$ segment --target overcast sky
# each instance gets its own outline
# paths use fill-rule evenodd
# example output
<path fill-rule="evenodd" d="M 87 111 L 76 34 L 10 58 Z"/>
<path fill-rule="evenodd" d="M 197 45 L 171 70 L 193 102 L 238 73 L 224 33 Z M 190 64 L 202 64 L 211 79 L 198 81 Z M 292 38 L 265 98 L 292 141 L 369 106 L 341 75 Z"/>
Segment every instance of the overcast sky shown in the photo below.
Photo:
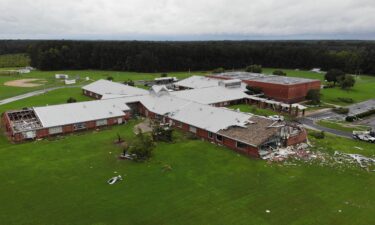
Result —
<path fill-rule="evenodd" d="M 0 39 L 117 39 L 164 40 L 250 39 L 375 39 L 375 0 L 0 0 Z"/>

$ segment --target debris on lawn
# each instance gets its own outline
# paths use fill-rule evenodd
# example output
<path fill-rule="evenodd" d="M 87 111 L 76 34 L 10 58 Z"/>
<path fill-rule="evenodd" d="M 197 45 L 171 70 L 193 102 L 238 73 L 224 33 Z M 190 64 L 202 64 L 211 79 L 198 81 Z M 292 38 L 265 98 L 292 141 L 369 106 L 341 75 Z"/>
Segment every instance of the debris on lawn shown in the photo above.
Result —
<path fill-rule="evenodd" d="M 111 185 L 112 185 L 122 180 L 122 179 L 121 175 L 119 175 L 114 177 L 113 177 L 108 180 L 107 183 Z"/>
<path fill-rule="evenodd" d="M 122 153 L 119 158 L 122 159 L 134 160 L 136 158 L 136 154 Z"/>
<path fill-rule="evenodd" d="M 272 212 L 269 210 L 264 211 L 267 213 L 268 213 Z"/>
<path fill-rule="evenodd" d="M 173 170 L 172 169 L 172 167 L 170 165 L 166 164 L 162 167 L 162 171 L 165 172 Z"/>
<path fill-rule="evenodd" d="M 338 158 L 342 161 L 344 161 L 350 163 L 356 163 L 362 168 L 368 168 L 372 166 L 375 166 L 375 159 L 373 158 L 369 158 L 359 154 L 352 154 L 342 153 L 335 150 L 334 157 Z"/>
<path fill-rule="evenodd" d="M 268 161 L 268 164 L 275 163 L 275 162 L 282 163 L 286 166 L 297 166 L 296 161 L 302 161 L 311 164 L 316 163 L 321 166 L 327 166 L 337 168 L 359 167 L 367 170 L 368 171 L 375 171 L 375 158 L 371 158 L 358 154 L 351 154 L 335 151 L 333 155 L 323 151 L 323 149 L 316 149 L 312 150 L 308 148 L 313 146 L 310 144 L 302 143 L 297 145 L 274 149 L 270 148 L 268 151 L 264 151 L 260 152 L 261 158 Z M 358 147 L 357 149 L 363 149 Z"/>

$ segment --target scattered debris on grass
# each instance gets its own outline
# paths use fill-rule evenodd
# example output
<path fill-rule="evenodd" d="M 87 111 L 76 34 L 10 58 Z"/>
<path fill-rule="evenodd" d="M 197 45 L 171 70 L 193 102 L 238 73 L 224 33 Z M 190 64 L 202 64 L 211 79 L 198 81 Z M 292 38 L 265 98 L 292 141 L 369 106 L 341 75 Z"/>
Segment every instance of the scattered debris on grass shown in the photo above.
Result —
<path fill-rule="evenodd" d="M 268 161 L 268 164 L 271 164 L 275 162 L 282 163 L 286 166 L 297 166 L 296 161 L 302 161 L 311 164 L 315 163 L 321 166 L 327 166 L 335 168 L 339 168 L 358 167 L 371 171 L 375 172 L 375 158 L 371 158 L 358 154 L 352 154 L 344 153 L 337 151 L 332 155 L 326 152 L 317 150 L 310 150 L 311 144 L 302 143 L 294 146 L 289 146 L 285 148 L 271 149 L 268 151 L 261 151 L 261 158 Z M 363 149 L 358 147 L 356 148 L 361 150 Z"/>
<path fill-rule="evenodd" d="M 121 175 L 119 175 L 114 177 L 113 177 L 108 180 L 107 183 L 111 185 L 112 185 L 122 180 L 122 179 Z"/>
<path fill-rule="evenodd" d="M 162 171 L 165 172 L 173 170 L 172 169 L 172 167 L 170 165 L 166 164 L 162 167 Z"/>

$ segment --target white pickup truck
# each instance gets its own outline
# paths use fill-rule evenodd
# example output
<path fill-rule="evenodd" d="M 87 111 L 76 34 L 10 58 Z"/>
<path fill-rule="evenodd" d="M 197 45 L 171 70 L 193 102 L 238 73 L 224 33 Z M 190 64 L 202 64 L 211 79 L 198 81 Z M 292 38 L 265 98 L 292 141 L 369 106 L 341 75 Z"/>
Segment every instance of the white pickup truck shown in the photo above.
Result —
<path fill-rule="evenodd" d="M 374 132 L 368 131 L 353 131 L 353 138 L 356 139 L 369 142 L 374 143 L 375 143 L 375 137 Z"/>

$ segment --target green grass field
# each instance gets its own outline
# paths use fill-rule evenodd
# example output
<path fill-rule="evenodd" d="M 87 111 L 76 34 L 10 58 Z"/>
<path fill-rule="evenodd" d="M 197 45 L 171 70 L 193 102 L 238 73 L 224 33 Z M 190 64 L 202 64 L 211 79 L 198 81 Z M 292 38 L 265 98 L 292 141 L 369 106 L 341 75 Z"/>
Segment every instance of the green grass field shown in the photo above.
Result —
<path fill-rule="evenodd" d="M 91 80 L 105 79 L 110 76 L 114 77 L 114 81 L 125 81 L 129 79 L 136 80 L 150 80 L 160 76 L 160 73 L 143 73 L 127 72 L 109 71 L 87 70 L 57 71 L 40 71 L 36 70 L 28 74 L 13 76 L 0 76 L 0 99 L 2 99 L 21 94 L 34 90 L 42 89 L 48 87 L 63 85 L 62 82 L 54 80 L 54 74 L 59 73 L 67 74 L 72 77 L 79 76 L 83 79 L 88 76 Z M 375 76 L 367 76 L 363 75 L 356 79 L 356 85 L 352 89 L 347 91 L 339 88 L 339 87 L 322 90 L 322 101 L 333 104 L 340 105 L 348 105 L 348 104 L 337 99 L 340 97 L 351 98 L 356 102 L 367 100 L 375 97 L 373 90 L 375 83 Z M 32 88 L 27 88 L 7 87 L 3 85 L 3 83 L 10 80 L 23 79 L 26 78 L 38 78 L 47 80 L 46 85 Z M 324 75 L 315 73 L 308 71 L 303 71 L 289 70 L 283 69 L 289 76 L 324 80 Z M 192 75 L 206 75 L 211 74 L 208 72 L 173 72 L 168 74 L 168 76 L 175 76 L 180 79 L 188 77 Z M 270 68 L 265 68 L 263 72 L 270 74 L 276 69 Z M 78 85 L 83 84 L 85 82 L 79 82 Z"/>
<path fill-rule="evenodd" d="M 190 140 L 178 133 L 174 144 L 159 143 L 151 160 L 145 163 L 135 163 L 116 159 L 122 149 L 112 144 L 118 132 L 129 141 L 133 136 L 133 127 L 138 121 L 133 121 L 128 124 L 99 131 L 91 131 L 67 136 L 54 140 L 46 140 L 16 144 L 9 143 L 2 134 L 0 138 L 0 224 L 12 225 L 33 224 L 77 225 L 106 224 L 110 225 L 165 224 L 357 224 L 375 224 L 375 194 L 375 178 L 373 174 L 359 169 L 336 169 L 308 163 L 299 163 L 295 166 L 285 166 L 281 164 L 268 164 L 264 161 L 247 158 L 232 151 L 200 140 Z M 88 99 L 82 95 L 79 88 L 54 90 L 42 96 L 37 96 L 0 106 L 0 112 L 13 108 L 28 106 L 64 103 L 70 95 L 81 101 Z M 373 145 L 366 143 L 327 135 L 324 140 L 311 140 L 319 150 L 332 153 L 335 149 L 345 152 L 353 152 L 368 155 L 374 155 Z M 119 174 L 126 178 L 121 182 L 112 186 L 105 183 L 109 178 Z M 164 165 L 170 165 L 173 169 L 167 173 L 163 171 Z M 354 147 L 360 146 L 365 150 L 359 150 Z"/>
<path fill-rule="evenodd" d="M 347 132 L 358 131 L 365 131 L 369 129 L 369 127 L 360 125 L 354 125 L 349 123 L 343 122 L 337 122 L 325 120 L 321 120 L 317 122 L 318 125 L 330 128 Z"/>
<path fill-rule="evenodd" d="M 266 116 L 277 115 L 277 113 L 269 109 L 262 109 L 257 107 L 253 105 L 243 104 L 238 104 L 240 105 L 235 105 L 229 106 L 229 108 L 237 110 L 238 109 L 242 112 L 252 113 L 253 114 L 262 116 Z"/>

